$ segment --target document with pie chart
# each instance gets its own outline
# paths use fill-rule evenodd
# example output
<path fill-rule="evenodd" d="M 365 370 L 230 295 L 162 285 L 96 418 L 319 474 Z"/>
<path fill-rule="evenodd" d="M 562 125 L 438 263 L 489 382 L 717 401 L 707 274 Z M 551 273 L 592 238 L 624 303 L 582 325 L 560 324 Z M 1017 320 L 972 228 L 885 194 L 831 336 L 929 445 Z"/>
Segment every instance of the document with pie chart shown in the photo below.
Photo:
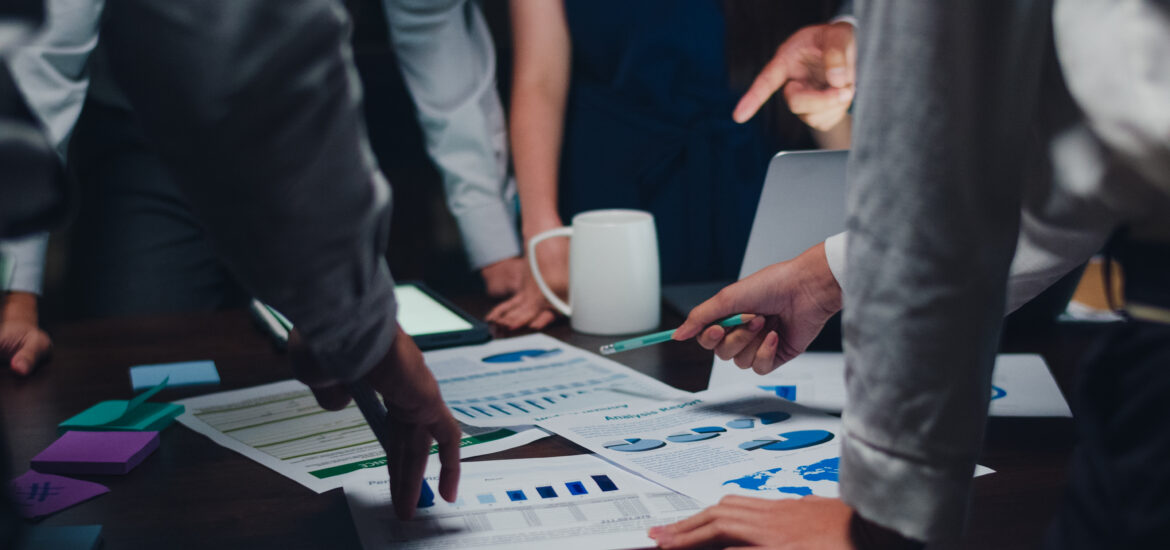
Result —
<path fill-rule="evenodd" d="M 538 425 L 591 450 L 607 460 L 663 486 L 709 504 L 729 494 L 769 498 L 795 498 L 808 495 L 837 497 L 841 419 L 747 387 L 731 387 L 697 393 L 682 399 L 600 409 L 548 419 Z"/>
<path fill-rule="evenodd" d="M 426 352 L 426 361 L 438 381 L 444 399 L 458 421 L 468 425 L 486 427 L 530 424 L 555 415 L 619 403 L 634 399 L 661 399 L 690 395 L 621 364 L 542 334 L 534 334 L 520 337 L 496 340 L 487 344 Z"/>

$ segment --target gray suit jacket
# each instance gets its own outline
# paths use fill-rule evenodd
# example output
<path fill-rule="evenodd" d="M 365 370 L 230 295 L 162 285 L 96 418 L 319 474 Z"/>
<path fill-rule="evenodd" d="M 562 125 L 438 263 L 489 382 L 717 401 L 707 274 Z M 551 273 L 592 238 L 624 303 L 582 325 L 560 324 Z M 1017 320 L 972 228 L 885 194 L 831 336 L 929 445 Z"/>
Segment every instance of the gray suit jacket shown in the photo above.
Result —
<path fill-rule="evenodd" d="M 162 157 L 168 162 L 219 254 L 246 288 L 287 315 L 300 329 L 312 354 L 341 381 L 358 378 L 386 354 L 395 332 L 394 285 L 382 255 L 387 239 L 391 193 L 369 149 L 361 115 L 361 93 L 348 42 L 349 22 L 343 7 L 333 0 L 229 0 L 199 1 L 111 0 L 106 7 L 109 20 L 102 36 L 113 73 Z"/>
<path fill-rule="evenodd" d="M 841 496 L 865 517 L 920 540 L 953 539 L 962 528 L 975 460 L 981 447 L 1009 270 L 1017 242 L 1030 251 L 1019 271 L 1035 275 L 1012 280 L 1015 294 L 1032 294 L 1096 251 L 1114 228 L 1126 223 L 1145 236 L 1170 240 L 1170 137 L 1165 131 L 1170 120 L 1170 79 L 1168 11 L 1164 2 L 1109 3 L 1086 0 L 1059 0 L 1055 14 L 1051 3 L 1003 0 L 908 2 L 878 0 L 860 4 L 858 94 L 851 159 L 844 320 L 848 405 L 844 413 Z"/>

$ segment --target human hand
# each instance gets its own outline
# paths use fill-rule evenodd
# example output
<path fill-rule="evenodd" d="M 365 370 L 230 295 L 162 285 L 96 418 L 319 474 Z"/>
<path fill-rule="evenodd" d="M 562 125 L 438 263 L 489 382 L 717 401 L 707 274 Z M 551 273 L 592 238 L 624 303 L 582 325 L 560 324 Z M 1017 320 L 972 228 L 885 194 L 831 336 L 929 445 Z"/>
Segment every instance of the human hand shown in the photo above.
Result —
<path fill-rule="evenodd" d="M 405 520 L 412 518 L 418 501 L 432 442 L 436 440 L 441 463 L 439 494 L 449 502 L 455 501 L 460 473 L 459 451 L 462 434 L 461 429 L 442 399 L 437 382 L 425 362 L 421 352 L 410 337 L 400 327 L 396 327 L 397 333 L 388 353 L 364 378 L 381 396 L 388 409 L 386 428 L 388 434 L 386 451 L 392 499 L 398 518 Z M 321 407 L 330 410 L 339 410 L 347 406 L 351 397 L 342 385 L 328 376 L 316 363 L 301 340 L 297 331 L 292 330 L 289 340 L 290 355 L 297 378 L 310 387 Z"/>
<path fill-rule="evenodd" d="M 725 288 L 709 300 L 695 307 L 674 334 L 674 340 L 685 340 L 696 337 L 702 347 L 715 350 L 716 355 L 725 360 L 732 359 L 741 369 L 751 368 L 759 374 L 765 374 L 802 353 L 821 330 L 830 317 L 841 309 L 841 290 L 829 268 L 822 243 L 811 248 L 792 260 L 771 265 L 740 281 Z M 735 313 L 752 313 L 765 316 L 753 319 L 747 324 L 729 330 L 712 323 Z"/>
<path fill-rule="evenodd" d="M 516 330 L 525 326 L 534 330 L 541 330 L 554 321 L 558 315 L 539 288 L 530 270 L 525 269 L 525 277 L 520 290 L 512 297 L 493 308 L 486 317 L 486 321 L 500 325 L 510 330 Z M 564 299 L 567 297 L 569 244 L 567 238 L 553 238 L 541 242 L 537 247 L 537 258 L 542 276 L 550 289 Z"/>
<path fill-rule="evenodd" d="M 844 118 L 853 99 L 855 78 L 856 48 L 853 25 L 847 22 L 812 25 L 799 30 L 782 43 L 773 58 L 763 69 L 733 111 L 733 119 L 740 123 L 748 121 L 772 95 L 782 87 L 790 110 L 809 126 L 821 131 L 833 128 Z"/>
<path fill-rule="evenodd" d="M 851 538 L 850 527 L 853 511 L 849 506 L 837 499 L 809 496 L 800 499 L 770 500 L 731 495 L 724 497 L 719 503 L 691 517 L 673 524 L 651 528 L 648 535 L 663 549 L 676 549 L 718 547 L 817 548 L 856 548 Z"/>
<path fill-rule="evenodd" d="M 29 375 L 49 353 L 51 346 L 51 338 L 38 326 L 37 295 L 25 292 L 9 292 L 6 297 L 0 297 L 4 301 L 0 313 L 0 358 L 7 362 L 10 370 L 19 375 Z"/>
<path fill-rule="evenodd" d="M 487 294 L 493 297 L 503 297 L 513 295 L 520 291 L 523 286 L 529 270 L 524 258 L 520 256 L 498 261 L 482 268 L 481 275 L 483 277 Z"/>

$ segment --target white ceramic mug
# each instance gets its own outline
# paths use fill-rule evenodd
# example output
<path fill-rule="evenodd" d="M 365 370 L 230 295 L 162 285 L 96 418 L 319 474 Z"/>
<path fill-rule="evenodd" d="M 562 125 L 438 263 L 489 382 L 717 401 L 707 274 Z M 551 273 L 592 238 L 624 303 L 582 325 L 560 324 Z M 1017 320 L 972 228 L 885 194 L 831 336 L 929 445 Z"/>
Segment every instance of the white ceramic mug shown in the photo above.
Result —
<path fill-rule="evenodd" d="M 559 311 L 570 318 L 572 328 L 578 332 L 601 335 L 625 334 L 651 331 L 659 326 L 661 301 L 658 246 L 653 216 L 646 211 L 614 209 L 583 212 L 573 217 L 571 226 L 546 231 L 535 236 L 528 242 L 528 256 L 533 275 L 544 296 Z M 569 304 L 562 301 L 548 286 L 540 273 L 536 256 L 536 245 L 545 239 L 571 235 L 569 267 Z"/>

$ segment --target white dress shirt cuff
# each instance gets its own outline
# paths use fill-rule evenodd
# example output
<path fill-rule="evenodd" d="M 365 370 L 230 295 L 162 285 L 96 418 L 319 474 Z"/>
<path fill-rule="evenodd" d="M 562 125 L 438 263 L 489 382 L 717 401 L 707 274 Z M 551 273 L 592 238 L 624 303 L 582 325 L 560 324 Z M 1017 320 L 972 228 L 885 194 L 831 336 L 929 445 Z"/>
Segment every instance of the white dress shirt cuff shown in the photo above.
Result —
<path fill-rule="evenodd" d="M 456 218 L 472 268 L 477 270 L 502 260 L 518 256 L 522 253 L 513 220 L 504 201 L 485 202 L 470 209 L 461 209 Z"/>
<path fill-rule="evenodd" d="M 827 262 L 831 271 L 839 286 L 843 289 L 845 285 L 846 255 L 846 232 L 842 232 L 827 238 L 824 243 L 824 248 Z"/>
<path fill-rule="evenodd" d="M 11 278 L 2 290 L 34 293 L 39 295 L 42 291 L 42 283 L 47 245 L 49 237 L 49 233 L 40 233 L 16 239 L 7 239 L 0 242 L 0 254 L 8 258 L 13 268 Z"/>

